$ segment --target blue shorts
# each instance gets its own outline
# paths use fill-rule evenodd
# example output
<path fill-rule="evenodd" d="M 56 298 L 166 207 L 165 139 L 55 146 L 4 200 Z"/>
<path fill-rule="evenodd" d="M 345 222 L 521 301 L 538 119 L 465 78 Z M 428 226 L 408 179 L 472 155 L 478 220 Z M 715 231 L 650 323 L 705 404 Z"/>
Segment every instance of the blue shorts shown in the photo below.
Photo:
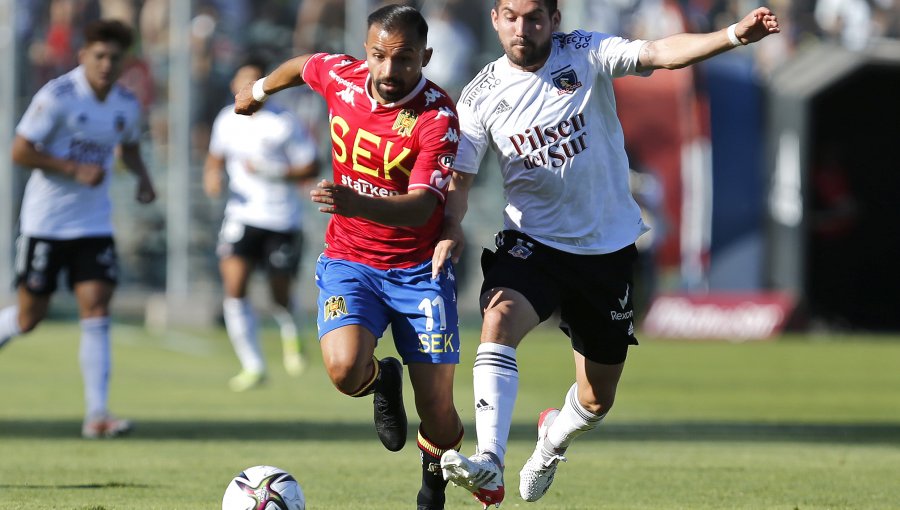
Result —
<path fill-rule="evenodd" d="M 378 340 L 391 325 L 396 349 L 404 363 L 458 364 L 460 345 L 456 293 L 456 282 L 452 265 L 448 262 L 447 268 L 436 280 L 431 278 L 431 260 L 411 268 L 380 270 L 362 264 L 320 255 L 317 261 L 316 282 L 319 289 L 317 323 L 319 338 L 333 330 L 346 325 L 361 325 L 370 331 Z"/>

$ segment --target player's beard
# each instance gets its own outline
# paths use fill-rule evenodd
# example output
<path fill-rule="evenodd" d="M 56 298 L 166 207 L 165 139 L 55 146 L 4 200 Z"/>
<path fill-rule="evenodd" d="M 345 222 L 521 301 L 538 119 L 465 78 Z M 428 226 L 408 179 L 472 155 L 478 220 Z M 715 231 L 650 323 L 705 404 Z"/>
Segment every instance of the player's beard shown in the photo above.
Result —
<path fill-rule="evenodd" d="M 393 89 L 391 90 L 385 88 L 386 81 L 376 79 L 374 82 L 376 89 L 382 98 L 390 102 L 395 102 L 406 96 L 409 92 L 404 83 L 394 80 L 389 82 Z"/>
<path fill-rule="evenodd" d="M 543 63 L 549 55 L 552 41 L 548 39 L 544 44 L 537 46 L 526 40 L 522 46 L 515 45 L 511 42 L 506 49 L 506 55 L 509 61 L 518 67 L 526 69 Z"/>

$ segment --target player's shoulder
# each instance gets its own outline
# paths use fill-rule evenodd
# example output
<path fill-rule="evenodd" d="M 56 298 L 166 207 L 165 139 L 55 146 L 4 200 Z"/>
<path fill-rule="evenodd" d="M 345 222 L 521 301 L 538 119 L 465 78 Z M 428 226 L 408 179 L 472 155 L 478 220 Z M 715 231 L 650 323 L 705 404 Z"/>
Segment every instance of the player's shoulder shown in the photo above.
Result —
<path fill-rule="evenodd" d="M 138 104 L 139 100 L 135 94 L 130 90 L 124 86 L 120 84 L 115 84 L 112 89 L 111 93 L 116 100 L 128 103 L 133 103 Z"/>
<path fill-rule="evenodd" d="M 604 36 L 604 34 L 582 30 L 575 30 L 568 33 L 558 32 L 554 33 L 552 39 L 552 43 L 560 53 L 587 53 L 595 42 Z"/>
<path fill-rule="evenodd" d="M 424 108 L 432 110 L 437 110 L 443 108 L 449 108 L 455 110 L 455 103 L 445 89 L 430 80 L 426 79 L 425 84 L 421 92 L 422 99 L 424 97 Z"/>
<path fill-rule="evenodd" d="M 359 74 L 365 76 L 368 71 L 368 67 L 365 60 L 360 60 L 347 54 L 339 53 L 330 54 L 328 53 L 318 53 L 309 58 L 321 69 L 327 71 L 329 75 L 345 76 Z"/>
<path fill-rule="evenodd" d="M 503 80 L 503 77 L 498 65 L 501 59 L 506 57 L 500 57 L 500 58 L 485 65 L 467 85 L 462 90 L 458 104 L 468 107 L 473 107 L 477 102 L 482 101 L 488 96 L 495 92 L 500 90 L 500 86 Z"/>
<path fill-rule="evenodd" d="M 67 73 L 51 80 L 41 88 L 40 92 L 61 101 L 71 100 L 77 98 L 77 88 L 75 78 L 71 73 Z"/>

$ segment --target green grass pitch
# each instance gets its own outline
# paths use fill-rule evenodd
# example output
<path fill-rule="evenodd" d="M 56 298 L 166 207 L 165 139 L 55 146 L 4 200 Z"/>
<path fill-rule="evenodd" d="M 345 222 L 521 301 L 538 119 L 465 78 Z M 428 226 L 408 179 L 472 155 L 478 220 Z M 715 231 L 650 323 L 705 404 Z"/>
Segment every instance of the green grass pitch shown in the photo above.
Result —
<path fill-rule="evenodd" d="M 550 327 L 528 336 L 519 351 L 520 391 L 507 456 L 505 509 L 693 509 L 897 509 L 900 499 L 900 337 L 785 337 L 776 341 L 743 344 L 673 342 L 642 338 L 642 345 L 631 350 L 614 411 L 601 426 L 573 444 L 550 492 L 538 503 L 524 503 L 518 496 L 518 471 L 533 448 L 536 416 L 545 407 L 558 406 L 574 374 L 568 342 Z M 272 373 L 267 387 L 240 395 L 229 392 L 225 382 L 238 368 L 223 330 L 153 334 L 134 326 L 114 324 L 114 366 L 111 405 L 116 413 L 136 420 L 134 435 L 115 441 L 87 441 L 79 438 L 82 409 L 81 379 L 77 361 L 78 331 L 74 323 L 48 323 L 0 351 L 0 509 L 146 510 L 153 509 L 218 509 L 226 484 L 241 468 L 268 463 L 292 471 L 304 488 L 310 509 L 413 509 L 419 476 L 418 452 L 412 436 L 401 453 L 383 450 L 371 425 L 371 400 L 345 398 L 330 386 L 312 339 L 307 342 L 313 363 L 301 378 L 289 378 L 280 367 L 279 346 L 273 330 L 264 334 Z M 467 430 L 463 450 L 467 455 L 475 448 L 470 367 L 478 335 L 469 329 L 463 333 L 463 360 L 457 372 L 456 401 Z M 479 509 L 479 505 L 463 489 L 449 487 L 447 509 Z M 395 352 L 388 341 L 377 350 L 380 357 Z M 411 390 L 406 382 L 407 411 L 413 411 Z M 411 435 L 419 423 L 410 415 Z"/>

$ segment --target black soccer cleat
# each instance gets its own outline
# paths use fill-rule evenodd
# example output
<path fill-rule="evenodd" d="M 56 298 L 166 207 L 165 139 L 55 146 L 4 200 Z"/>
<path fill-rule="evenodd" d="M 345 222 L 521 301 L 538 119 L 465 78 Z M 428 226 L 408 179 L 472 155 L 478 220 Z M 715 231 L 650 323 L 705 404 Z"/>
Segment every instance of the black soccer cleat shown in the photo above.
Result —
<path fill-rule="evenodd" d="M 403 375 L 403 369 L 400 361 L 392 357 L 387 357 L 379 361 L 380 375 L 375 387 L 373 402 L 374 406 L 374 422 L 376 431 L 383 445 L 390 451 L 399 451 L 404 447 L 407 437 L 408 424 L 402 397 Z"/>

